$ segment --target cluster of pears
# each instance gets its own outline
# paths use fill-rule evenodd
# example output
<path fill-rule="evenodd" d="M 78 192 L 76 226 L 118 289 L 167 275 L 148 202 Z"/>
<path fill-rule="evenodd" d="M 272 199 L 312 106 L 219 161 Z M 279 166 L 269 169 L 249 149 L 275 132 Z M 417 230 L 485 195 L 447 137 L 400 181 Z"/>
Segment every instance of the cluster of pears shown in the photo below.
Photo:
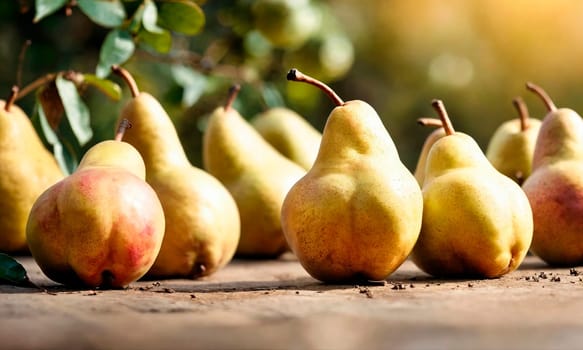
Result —
<path fill-rule="evenodd" d="M 165 226 L 165 219 L 161 203 L 153 189 L 145 181 L 146 169 L 141 155 L 135 148 L 122 139 L 129 122 L 122 122 L 114 140 L 103 141 L 90 148 L 85 154 L 74 172 L 50 187 L 37 198 L 29 214 L 26 230 L 28 244 L 33 257 L 44 273 L 53 280 L 67 285 L 108 288 L 121 288 L 142 277 L 153 264 L 162 243 Z"/>
<path fill-rule="evenodd" d="M 418 176 L 423 193 L 423 221 L 419 238 L 411 255 L 413 262 L 424 271 L 434 276 L 447 277 L 499 277 L 517 268 L 523 260 L 530 246 L 533 234 L 533 217 L 528 199 L 518 184 L 509 177 L 503 174 L 492 165 L 473 138 L 466 134 L 454 130 L 443 104 L 440 100 L 435 100 L 432 104 L 440 116 L 441 128 L 432 133 L 420 157 L 417 168 Z"/>
<path fill-rule="evenodd" d="M 521 205 L 514 204 L 515 211 L 507 209 L 494 216 L 497 225 L 512 217 L 511 226 L 517 231 L 513 236 L 506 233 L 504 240 L 494 236 L 498 252 L 497 258 L 487 259 L 486 241 L 475 245 L 464 233 L 463 242 L 464 254 L 457 252 L 448 263 L 443 254 L 427 260 L 430 251 L 443 251 L 443 247 L 452 247 L 453 240 L 442 246 L 437 245 L 438 239 L 424 244 L 426 236 L 445 237 L 442 223 L 434 227 L 437 218 L 430 219 L 431 212 L 446 211 L 444 203 L 433 203 L 426 200 L 424 208 L 424 226 L 429 231 L 439 231 L 428 235 L 423 228 L 411 258 L 424 270 L 434 275 L 451 275 L 466 274 L 446 266 L 454 260 L 454 265 L 470 266 L 468 261 L 480 255 L 484 261 L 499 262 L 498 267 L 502 268 L 511 255 L 508 271 L 515 268 L 522 258 L 522 254 L 528 249 L 550 265 L 575 266 L 583 263 L 583 245 L 578 241 L 583 233 L 583 181 L 579 175 L 583 170 L 583 121 L 575 111 L 565 108 L 558 109 L 544 90 L 533 83 L 527 83 L 527 89 L 537 94 L 544 102 L 548 110 L 547 115 L 541 120 L 529 118 L 528 111 L 522 99 L 518 97 L 512 100 L 521 117 L 503 123 L 494 133 L 487 147 L 486 156 L 489 163 L 501 173 L 519 184 L 528 201 L 528 209 L 521 198 Z M 437 191 L 435 181 L 427 178 L 433 170 L 427 164 L 429 155 L 439 149 L 438 143 L 448 135 L 449 126 L 441 120 L 423 118 L 420 123 L 439 127 L 427 137 L 419 157 L 415 174 L 427 198 Z M 476 217 L 464 223 L 460 211 L 462 204 L 478 202 L 480 206 L 494 208 L 500 204 L 496 199 L 504 199 L 507 205 L 511 202 L 507 197 L 511 190 L 498 184 L 498 188 L 503 189 L 496 197 L 489 200 L 473 195 L 473 200 L 458 198 L 454 217 L 446 219 L 448 223 L 455 220 L 459 233 L 468 232 L 469 222 L 475 227 L 484 221 L 483 217 Z M 477 175 L 467 176 L 465 187 L 479 179 Z M 455 192 L 450 188 L 441 195 L 453 199 Z M 502 255 L 501 243 L 510 248 L 509 254 Z M 527 231 L 530 220 L 532 228 L 531 240 Z M 450 177 L 453 172 L 451 168 L 446 172 Z M 446 164 L 442 158 L 437 164 Z M 523 233 L 519 234 L 520 223 Z M 454 231 L 455 225 L 448 229 Z M 481 249 L 477 254 L 474 249 Z"/>
<path fill-rule="evenodd" d="M 541 97 L 549 111 L 543 120 L 530 119 L 522 98 L 513 99 L 520 116 L 498 127 L 484 154 L 472 136 L 455 131 L 441 99 L 431 103 L 440 118 L 419 118 L 420 124 L 438 127 L 426 139 L 413 174 L 402 163 L 393 140 L 375 110 L 363 100 L 344 101 L 327 85 L 292 68 L 287 80 L 303 82 L 323 90 L 335 104 L 321 134 L 295 112 L 284 108 L 272 108 L 247 121 L 235 108 L 238 85 L 232 87 L 225 105 L 217 107 L 209 117 L 203 140 L 203 170 L 189 163 L 171 119 L 154 96 L 140 91 L 130 73 L 117 65 L 111 69 L 126 82 L 133 96 L 120 113 L 116 138 L 98 143 L 87 151 L 75 172 L 65 178 L 24 115 L 12 102 L 17 88 L 0 113 L 4 136 L 0 141 L 0 158 L 31 174 L 31 192 L 12 197 L 17 205 L 2 210 L 16 220 L 0 219 L 5 234 L 0 251 L 30 251 L 46 276 L 61 283 L 94 287 L 123 287 L 140 278 L 195 278 L 211 274 L 227 264 L 234 257 L 275 258 L 290 249 L 308 273 L 320 281 L 336 283 L 385 279 L 409 257 L 420 269 L 433 276 L 495 278 L 517 269 L 530 249 L 549 264 L 574 266 L 583 262 L 583 245 L 578 239 L 583 233 L 583 179 L 577 175 L 583 173 L 583 120 L 572 109 L 558 109 L 543 89 L 529 82 L 526 87 Z M 29 165 L 12 155 L 25 136 L 29 147 L 39 147 Z M 7 191 L 19 178 L 8 171 L 0 175 L 0 191 Z"/>
<path fill-rule="evenodd" d="M 468 277 L 491 278 L 502 276 L 518 267 L 528 251 L 533 237 L 533 215 L 528 198 L 517 182 L 494 167 L 475 141 L 468 135 L 455 131 L 441 101 L 435 99 L 433 106 L 439 114 L 439 119 L 424 119 L 419 122 L 439 127 L 427 138 L 414 175 L 401 163 L 395 145 L 374 109 L 362 100 L 345 102 L 323 83 L 293 69 L 288 74 L 288 80 L 305 82 L 318 87 L 327 93 L 338 106 L 330 113 L 323 131 L 319 152 L 313 166 L 289 191 L 283 203 L 281 218 L 285 236 L 292 250 L 308 273 L 321 281 L 336 282 L 384 279 L 410 257 L 419 268 L 432 275 L 442 277 Z"/>
<path fill-rule="evenodd" d="M 28 217 L 26 231 L 31 253 L 45 274 L 52 279 L 65 284 L 104 288 L 123 287 L 140 278 L 195 278 L 211 274 L 228 263 L 234 255 L 240 236 L 240 220 L 236 202 L 224 186 L 213 176 L 189 163 L 170 118 L 156 99 L 149 94 L 140 92 L 131 75 L 123 68 L 115 66 L 111 69 L 128 84 L 133 97 L 121 111 L 118 123 L 120 129 L 115 140 L 100 142 L 87 151 L 74 173 L 53 185 L 37 198 Z M 124 132 L 128 125 L 133 125 L 131 132 Z"/>

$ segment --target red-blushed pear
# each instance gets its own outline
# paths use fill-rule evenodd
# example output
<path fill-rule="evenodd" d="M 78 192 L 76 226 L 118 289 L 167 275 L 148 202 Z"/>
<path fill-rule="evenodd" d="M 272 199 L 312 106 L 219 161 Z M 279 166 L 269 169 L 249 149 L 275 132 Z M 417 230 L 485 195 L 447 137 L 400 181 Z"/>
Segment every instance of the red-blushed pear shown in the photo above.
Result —
<path fill-rule="evenodd" d="M 317 159 L 311 169 L 291 189 L 285 198 L 281 214 L 284 233 L 292 250 L 302 265 L 311 276 L 323 282 L 340 283 L 385 279 L 403 263 L 413 248 L 419 234 L 422 215 L 422 197 L 420 188 L 411 172 L 401 163 L 396 147 L 377 113 L 368 103 L 358 100 L 344 102 L 330 87 L 292 68 L 288 75 L 288 80 L 304 82 L 314 85 L 328 94 L 337 105 L 327 118 Z"/>
<path fill-rule="evenodd" d="M 522 187 L 530 202 L 534 217 L 534 235 L 531 248 L 532 252 L 551 265 L 566 266 L 577 266 L 583 264 L 583 123 L 580 115 L 571 109 L 565 108 L 557 108 L 553 102 L 543 89 L 529 82 L 526 87 L 540 96 L 546 105 L 548 112 L 543 120 L 536 143 L 533 160 L 533 171 L 531 175 L 524 183 Z"/>
<path fill-rule="evenodd" d="M 166 220 L 164 239 L 159 255 L 147 275 L 148 278 L 196 278 L 212 274 L 230 262 L 235 252 L 240 234 L 240 221 L 236 203 L 225 187 L 214 177 L 203 170 L 193 166 L 188 160 L 173 122 L 160 103 L 151 95 L 145 92 L 140 92 L 131 74 L 121 67 L 113 66 L 112 71 L 121 76 L 130 88 L 132 96 L 120 113 L 120 119 L 127 119 L 134 125 L 133 132 L 126 135 L 125 141 L 134 146 L 143 157 L 146 168 L 146 180 L 156 192 L 163 206 Z"/>
<path fill-rule="evenodd" d="M 241 236 L 236 253 L 239 257 L 268 258 L 276 258 L 289 249 L 281 228 L 280 213 L 283 200 L 289 189 L 306 172 L 303 168 L 284 156 L 271 146 L 232 105 L 240 88 L 236 85 L 231 89 L 228 101 L 225 106 L 217 107 L 210 116 L 203 138 L 203 162 L 205 169 L 218 178 L 226 187 L 235 199 L 240 213 L 241 223 Z"/>
<path fill-rule="evenodd" d="M 250 121 L 254 128 L 276 149 L 285 156 L 301 166 L 307 170 L 312 166 L 317 156 L 321 140 L 321 133 L 300 115 L 294 111 L 290 109 L 282 107 L 273 107 L 257 115 Z"/>
<path fill-rule="evenodd" d="M 523 260 L 529 248 L 533 233 L 533 223 L 532 212 L 527 198 L 520 186 L 511 179 L 497 171 L 489 162 L 474 139 L 466 134 L 454 130 L 441 100 L 434 100 L 432 104 L 440 116 L 446 135 L 434 143 L 428 154 L 423 190 L 423 221 L 420 235 L 411 256 L 414 263 L 421 269 L 429 274 L 439 277 L 465 277 L 492 278 L 499 277 L 517 268 Z"/>
<path fill-rule="evenodd" d="M 164 233 L 165 219 L 161 204 L 155 192 L 145 181 L 145 166 L 139 152 L 131 145 L 121 140 L 129 123 L 123 121 L 114 140 L 103 141 L 90 148 L 83 157 L 78 167 L 73 173 L 49 188 L 36 200 L 30 212 L 26 230 L 32 256 L 45 274 L 54 281 L 67 285 L 94 288 L 121 288 L 141 278 L 152 265 L 160 249 Z"/>
<path fill-rule="evenodd" d="M 446 135 L 440 119 L 432 118 L 420 118 L 416 121 L 421 125 L 426 126 L 437 127 L 437 129 L 430 133 L 425 140 L 423 145 L 415 168 L 414 175 L 420 186 L 422 186 L 424 181 L 425 175 L 426 161 L 429 151 L 434 143 L 441 138 Z"/>
<path fill-rule="evenodd" d="M 521 185 L 528 176 L 530 176 L 532 169 L 532 162 L 535 145 L 541 123 L 539 119 L 530 118 L 527 107 L 522 98 L 517 97 L 513 100 L 513 104 L 519 113 L 519 117 L 505 122 L 498 127 L 491 138 L 486 151 L 486 156 L 493 166 L 504 175 L 508 176 Z"/>
<path fill-rule="evenodd" d="M 39 195 L 50 186 L 63 178 L 63 174 L 52 154 L 44 146 L 30 120 L 20 108 L 14 104 L 19 89 L 14 86 L 10 98 L 6 101 L 0 101 L 0 162 L 2 169 L 0 173 L 0 252 L 11 253 L 25 253 L 29 251 L 26 240 L 26 223 L 30 209 Z"/>

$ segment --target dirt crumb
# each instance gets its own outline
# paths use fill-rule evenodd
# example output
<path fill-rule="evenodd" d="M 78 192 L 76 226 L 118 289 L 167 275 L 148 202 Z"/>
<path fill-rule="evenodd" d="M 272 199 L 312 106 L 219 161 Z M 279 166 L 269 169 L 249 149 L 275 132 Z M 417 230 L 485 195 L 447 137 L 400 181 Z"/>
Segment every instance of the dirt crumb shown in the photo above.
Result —
<path fill-rule="evenodd" d="M 393 283 L 393 286 L 390 288 L 393 290 L 405 290 L 406 288 L 406 286 L 404 284 L 400 283 Z"/>
<path fill-rule="evenodd" d="M 367 298 L 373 298 L 373 294 L 371 290 L 367 287 L 363 287 L 359 288 L 359 294 L 365 294 Z"/>

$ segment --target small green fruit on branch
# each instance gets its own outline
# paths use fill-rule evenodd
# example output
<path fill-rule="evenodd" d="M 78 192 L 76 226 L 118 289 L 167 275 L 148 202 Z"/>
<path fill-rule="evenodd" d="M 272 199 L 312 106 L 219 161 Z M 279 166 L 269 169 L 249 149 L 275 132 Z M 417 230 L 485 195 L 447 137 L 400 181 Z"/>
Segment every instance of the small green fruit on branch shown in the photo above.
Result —
<path fill-rule="evenodd" d="M 519 114 L 520 120 L 520 125 L 521 131 L 523 131 L 527 130 L 530 126 L 529 114 L 528 109 L 524 101 L 521 97 L 515 97 L 512 102 L 514 106 L 517 110 Z"/>
<path fill-rule="evenodd" d="M 441 119 L 433 118 L 418 118 L 417 121 L 417 123 L 423 126 L 438 127 L 443 127 L 443 123 L 442 123 Z"/>
<path fill-rule="evenodd" d="M 6 112 L 10 112 L 10 109 L 12 105 L 13 105 L 17 98 L 19 90 L 18 85 L 17 87 L 16 85 L 12 87 L 10 96 L 8 98 L 6 101 L 4 108 L 4 109 Z"/>
<path fill-rule="evenodd" d="M 550 97 L 546 92 L 546 91 L 539 86 L 533 83 L 527 81 L 526 85 L 527 89 L 535 93 L 542 99 L 546 106 L 549 112 L 557 110 L 556 106 Z"/>
<path fill-rule="evenodd" d="M 227 101 L 224 107 L 225 111 L 229 110 L 232 106 L 241 88 L 240 84 L 235 84 L 229 88 L 228 96 Z"/>
<path fill-rule="evenodd" d="M 124 119 L 121 120 L 117 130 L 116 133 L 114 140 L 117 141 L 122 141 L 124 135 L 126 130 L 131 128 L 133 126 L 132 125 L 129 121 L 129 120 L 124 118 Z"/>
<path fill-rule="evenodd" d="M 304 82 L 315 86 L 324 91 L 334 102 L 338 106 L 344 105 L 344 102 L 329 86 L 322 82 L 309 76 L 302 73 L 298 70 L 293 67 L 287 74 L 287 80 L 291 81 Z"/>
<path fill-rule="evenodd" d="M 446 135 L 451 135 L 455 133 L 455 131 L 451 122 L 448 115 L 444 105 L 442 101 L 438 99 L 434 99 L 432 102 L 432 106 L 437 112 L 442 122 Z"/>

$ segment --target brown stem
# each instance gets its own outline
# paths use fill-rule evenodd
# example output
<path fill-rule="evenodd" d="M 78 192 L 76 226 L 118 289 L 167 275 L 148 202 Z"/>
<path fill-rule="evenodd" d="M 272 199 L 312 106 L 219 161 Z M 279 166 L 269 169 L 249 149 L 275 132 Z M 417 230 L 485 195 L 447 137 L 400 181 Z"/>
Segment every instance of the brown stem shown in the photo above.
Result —
<path fill-rule="evenodd" d="M 129 129 L 133 126 L 132 125 L 129 121 L 129 120 L 124 118 L 124 119 L 121 120 L 115 135 L 114 140 L 117 141 L 121 141 L 127 129 Z"/>
<path fill-rule="evenodd" d="M 433 118 L 418 118 L 417 121 L 417 123 L 423 126 L 439 127 L 443 127 L 443 123 L 442 123 L 441 119 Z"/>
<path fill-rule="evenodd" d="M 11 93 L 7 100 L 6 101 L 4 108 L 4 109 L 6 112 L 10 112 L 10 109 L 11 107 L 14 103 L 15 102 L 18 95 L 19 88 L 16 85 L 11 88 Z"/>
<path fill-rule="evenodd" d="M 16 80 L 16 86 L 20 86 L 22 82 L 22 72 L 23 64 L 25 56 L 27 50 L 30 46 L 31 44 L 31 40 L 26 40 L 22 46 L 21 49 L 18 60 L 18 64 Z"/>
<path fill-rule="evenodd" d="M 137 97 L 140 93 L 139 89 L 134 79 L 130 73 L 125 69 L 117 65 L 112 65 L 111 68 L 112 72 L 116 74 L 122 78 L 128 86 L 132 95 L 133 98 Z"/>
<path fill-rule="evenodd" d="M 229 88 L 228 96 L 227 101 L 225 104 L 224 109 L 225 111 L 229 110 L 232 106 L 241 88 L 240 84 L 235 84 Z"/>
<path fill-rule="evenodd" d="M 557 109 L 555 105 L 550 97 L 546 92 L 546 91 L 539 86 L 531 82 L 527 82 L 526 85 L 527 89 L 534 92 L 542 99 L 546 106 L 549 112 L 550 111 L 554 111 Z"/>
<path fill-rule="evenodd" d="M 20 90 L 16 99 L 17 100 L 27 95 L 38 88 L 55 80 L 58 75 L 63 73 L 65 72 L 60 72 L 56 73 L 50 73 L 35 80 Z"/>
<path fill-rule="evenodd" d="M 287 74 L 287 80 L 292 81 L 304 82 L 316 86 L 322 90 L 334 101 L 337 106 L 341 106 L 344 105 L 344 101 L 327 85 L 322 82 L 304 74 L 297 70 L 298 69 L 292 68 Z"/>
<path fill-rule="evenodd" d="M 530 125 L 529 115 L 527 107 L 524 101 L 521 97 L 515 97 L 512 102 L 514 106 L 517 110 L 519 114 L 520 125 L 521 131 L 524 131 L 528 129 Z"/>
<path fill-rule="evenodd" d="M 451 122 L 448 115 L 444 105 L 442 101 L 438 99 L 433 99 L 432 104 L 433 108 L 437 111 L 442 122 L 446 135 L 451 135 L 455 133 L 455 131 Z"/>

